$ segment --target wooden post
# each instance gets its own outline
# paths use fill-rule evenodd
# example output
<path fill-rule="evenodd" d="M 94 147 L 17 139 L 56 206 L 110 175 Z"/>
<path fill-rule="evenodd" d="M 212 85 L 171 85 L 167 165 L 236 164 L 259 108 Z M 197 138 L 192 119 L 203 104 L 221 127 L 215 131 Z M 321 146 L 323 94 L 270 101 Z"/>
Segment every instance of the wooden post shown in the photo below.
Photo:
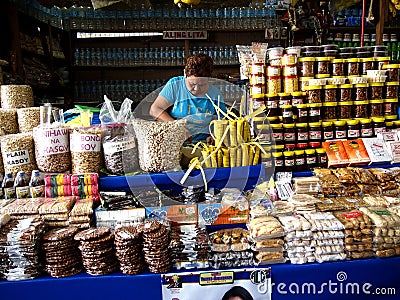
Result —
<path fill-rule="evenodd" d="M 379 19 L 377 24 L 376 25 L 376 45 L 382 45 L 382 40 L 384 29 L 384 24 L 387 17 L 388 5 L 389 5 L 388 0 L 381 0 L 379 6 Z"/>
<path fill-rule="evenodd" d="M 9 2 L 8 9 L 8 19 L 12 36 L 11 44 L 10 63 L 12 68 L 12 72 L 22 77 L 23 77 L 23 71 L 22 58 L 20 38 L 19 20 L 18 13 L 18 9 L 16 4 L 10 4 Z"/>

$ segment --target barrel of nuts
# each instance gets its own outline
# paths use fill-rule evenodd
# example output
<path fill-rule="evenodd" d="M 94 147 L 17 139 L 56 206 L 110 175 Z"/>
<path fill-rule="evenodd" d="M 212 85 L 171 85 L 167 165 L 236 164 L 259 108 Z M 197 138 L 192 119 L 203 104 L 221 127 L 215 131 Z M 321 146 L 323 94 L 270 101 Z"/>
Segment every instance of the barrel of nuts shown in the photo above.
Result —
<path fill-rule="evenodd" d="M 26 108 L 21 108 L 17 109 L 18 123 L 20 132 L 30 132 L 34 129 L 33 128 L 38 126 L 39 124 L 40 126 L 40 107 L 28 107 Z"/>
<path fill-rule="evenodd" d="M 180 162 L 180 150 L 185 138 L 186 126 L 186 120 L 180 120 L 164 122 L 158 122 L 135 119 L 133 123 L 134 130 L 138 141 L 139 161 L 140 168 L 145 171 L 152 172 L 159 172 L 173 169 L 179 166 Z"/>
<path fill-rule="evenodd" d="M 32 170 L 38 169 L 35 160 L 35 155 L 34 142 L 33 137 L 31 133 L 19 133 L 17 134 L 12 134 L 1 137 L 1 150 L 3 159 L 4 169 L 4 173 L 11 173 L 15 176 L 18 171 L 24 171 L 29 181 Z"/>
<path fill-rule="evenodd" d="M 63 172 L 68 171 L 71 167 L 71 158 L 69 144 L 69 129 L 56 123 L 57 125 L 51 126 L 38 126 L 33 129 L 33 134 L 35 145 L 35 152 L 36 162 L 39 170 L 43 172 Z"/>
<path fill-rule="evenodd" d="M 80 127 L 71 129 L 70 134 L 70 145 L 72 168 L 72 173 L 76 174 L 83 173 L 97 173 L 102 169 L 103 163 L 101 148 L 102 131 L 100 127 L 96 126 L 91 127 Z"/>
<path fill-rule="evenodd" d="M 0 108 L 0 136 L 1 136 L 9 134 L 14 134 L 18 133 L 17 111 L 16 109 L 10 109 Z"/>
<path fill-rule="evenodd" d="M 31 107 L 34 105 L 33 92 L 31 86 L 27 85 L 1 85 L 1 108 L 16 108 Z"/>
<path fill-rule="evenodd" d="M 137 145 L 133 131 L 127 129 L 126 124 L 111 124 L 106 126 L 103 141 L 104 164 L 107 170 L 113 174 L 121 174 L 133 172 L 139 169 Z"/>

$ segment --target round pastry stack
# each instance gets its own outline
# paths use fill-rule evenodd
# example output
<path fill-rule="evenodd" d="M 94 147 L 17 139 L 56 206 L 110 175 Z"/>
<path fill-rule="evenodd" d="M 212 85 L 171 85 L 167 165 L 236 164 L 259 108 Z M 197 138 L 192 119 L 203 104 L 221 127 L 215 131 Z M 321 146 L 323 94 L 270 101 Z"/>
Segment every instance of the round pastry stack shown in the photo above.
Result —
<path fill-rule="evenodd" d="M 115 239 L 114 243 L 116 251 L 116 255 L 118 259 L 120 265 L 120 269 L 122 273 L 132 275 L 142 272 L 145 266 L 144 265 L 141 243 L 141 239 L 142 240 L 140 231 L 138 231 L 137 226 L 126 226 L 115 229 Z"/>
<path fill-rule="evenodd" d="M 43 240 L 42 248 L 45 254 L 45 271 L 50 274 L 50 276 L 58 278 L 72 276 L 82 271 L 82 264 L 77 242 L 73 238 L 78 231 L 78 227 L 72 227 L 51 230 L 44 235 Z"/>
<path fill-rule="evenodd" d="M 79 248 L 81 252 L 84 267 L 89 275 L 103 275 L 111 273 L 118 269 L 118 263 L 115 255 L 114 242 L 114 236 L 111 232 L 110 228 L 106 227 L 100 227 L 96 228 L 90 228 L 76 234 L 74 238 L 80 242 Z"/>
<path fill-rule="evenodd" d="M 153 273 L 164 273 L 169 271 L 171 267 L 171 263 L 169 254 L 168 250 L 169 240 L 169 229 L 162 224 L 154 220 L 148 220 L 140 225 L 140 229 L 143 234 L 143 243 L 144 259 L 148 266 L 149 271 Z"/>

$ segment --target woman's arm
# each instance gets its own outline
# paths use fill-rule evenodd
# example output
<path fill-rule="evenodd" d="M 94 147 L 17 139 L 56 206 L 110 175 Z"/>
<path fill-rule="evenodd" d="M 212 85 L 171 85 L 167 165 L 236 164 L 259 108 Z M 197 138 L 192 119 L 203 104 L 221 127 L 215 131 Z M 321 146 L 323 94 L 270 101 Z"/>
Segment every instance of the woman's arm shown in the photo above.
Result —
<path fill-rule="evenodd" d="M 167 111 L 167 110 L 172 104 L 167 99 L 162 96 L 159 95 L 155 100 L 151 106 L 150 109 L 150 114 L 155 120 L 162 121 L 169 121 L 174 120 Z"/>

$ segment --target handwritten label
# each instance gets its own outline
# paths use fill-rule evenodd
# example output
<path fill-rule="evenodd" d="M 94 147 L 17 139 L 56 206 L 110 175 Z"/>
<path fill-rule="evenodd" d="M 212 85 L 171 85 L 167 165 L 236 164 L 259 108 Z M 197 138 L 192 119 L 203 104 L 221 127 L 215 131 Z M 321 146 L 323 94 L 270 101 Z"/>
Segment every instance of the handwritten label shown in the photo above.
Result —
<path fill-rule="evenodd" d="M 104 154 L 109 155 L 118 152 L 122 152 L 131 149 L 135 148 L 135 141 L 134 139 L 130 139 L 130 140 L 119 142 L 108 142 L 103 144 L 103 148 Z"/>
<path fill-rule="evenodd" d="M 13 151 L 4 153 L 5 155 L 6 165 L 9 167 L 16 167 L 31 163 L 28 150 L 19 150 L 17 151 Z"/>
<path fill-rule="evenodd" d="M 38 136 L 40 140 L 38 144 L 38 152 L 42 155 L 49 155 L 62 153 L 69 152 L 69 142 L 68 129 L 62 128 L 63 129 L 52 129 L 44 130 L 40 131 Z"/>
<path fill-rule="evenodd" d="M 71 135 L 71 152 L 100 152 L 101 146 L 101 138 L 99 134 L 83 134 L 75 133 Z"/>

